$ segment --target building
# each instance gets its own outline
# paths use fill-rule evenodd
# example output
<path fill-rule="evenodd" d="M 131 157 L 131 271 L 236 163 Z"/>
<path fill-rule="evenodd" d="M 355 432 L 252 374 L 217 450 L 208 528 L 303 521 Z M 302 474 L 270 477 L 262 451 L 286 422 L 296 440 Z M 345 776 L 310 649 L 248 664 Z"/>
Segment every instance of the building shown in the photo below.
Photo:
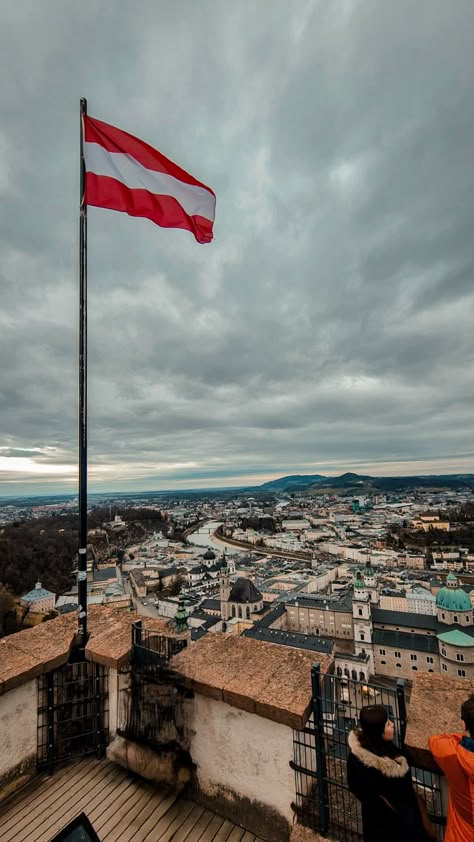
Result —
<path fill-rule="evenodd" d="M 347 592 L 336 595 L 317 595 L 301 594 L 291 597 L 286 604 L 287 624 L 288 630 L 301 632 L 318 636 L 327 637 L 350 641 L 354 638 L 353 630 L 352 601 Z"/>
<path fill-rule="evenodd" d="M 410 526 L 415 529 L 422 530 L 426 532 L 433 530 L 450 531 L 450 525 L 448 521 L 441 521 L 439 516 L 421 516 L 410 521 Z"/>
<path fill-rule="evenodd" d="M 38 581 L 35 585 L 35 588 L 20 598 L 20 603 L 22 606 L 34 612 L 46 614 L 55 609 L 56 594 L 42 587 L 42 583 Z"/>
<path fill-rule="evenodd" d="M 251 615 L 263 609 L 263 597 L 261 593 L 249 578 L 239 577 L 231 588 L 228 568 L 226 564 L 222 565 L 220 579 L 221 615 L 223 622 L 234 618 L 250 620 Z"/>
<path fill-rule="evenodd" d="M 460 586 L 456 575 L 449 573 L 444 587 L 436 594 L 436 615 L 391 611 L 374 607 L 372 611 L 374 668 L 375 674 L 411 679 L 416 672 L 440 672 L 456 678 L 474 678 L 474 639 L 473 608 L 469 597 Z"/>

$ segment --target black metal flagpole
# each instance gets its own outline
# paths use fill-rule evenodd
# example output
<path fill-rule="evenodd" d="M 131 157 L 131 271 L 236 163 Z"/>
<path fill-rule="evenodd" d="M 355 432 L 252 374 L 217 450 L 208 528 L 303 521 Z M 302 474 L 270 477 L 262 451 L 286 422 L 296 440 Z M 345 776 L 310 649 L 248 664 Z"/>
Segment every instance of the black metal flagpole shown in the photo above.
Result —
<path fill-rule="evenodd" d="M 80 211 L 79 234 L 79 538 L 78 561 L 78 635 L 80 648 L 85 648 L 88 636 L 87 631 L 87 206 L 85 202 L 85 170 L 84 147 L 84 118 L 87 114 L 87 100 L 81 97 L 80 104 Z"/>

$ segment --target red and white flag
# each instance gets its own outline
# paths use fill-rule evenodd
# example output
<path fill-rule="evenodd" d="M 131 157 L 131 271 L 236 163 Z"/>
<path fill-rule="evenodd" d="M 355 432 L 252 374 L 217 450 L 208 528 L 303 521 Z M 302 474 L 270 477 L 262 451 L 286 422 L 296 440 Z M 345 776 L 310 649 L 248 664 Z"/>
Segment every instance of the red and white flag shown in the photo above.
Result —
<path fill-rule="evenodd" d="M 127 213 L 132 216 L 147 218 L 161 227 L 176 227 L 191 231 L 198 243 L 207 243 L 212 241 L 216 198 L 214 192 L 146 143 L 123 131 L 96 119 L 84 115 L 83 124 L 84 154 L 86 174 L 84 200 L 86 204 Z"/>

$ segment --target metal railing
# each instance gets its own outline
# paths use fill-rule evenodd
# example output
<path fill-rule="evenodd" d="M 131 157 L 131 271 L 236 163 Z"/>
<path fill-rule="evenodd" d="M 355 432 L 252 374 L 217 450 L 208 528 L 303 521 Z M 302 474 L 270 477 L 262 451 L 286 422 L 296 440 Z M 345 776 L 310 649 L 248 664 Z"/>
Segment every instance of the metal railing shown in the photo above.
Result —
<path fill-rule="evenodd" d="M 108 715 L 109 705 L 108 682 L 108 670 L 103 666 L 86 661 L 66 664 L 39 677 L 38 684 L 37 762 L 39 768 L 53 769 L 55 765 L 65 760 L 93 753 L 104 754 L 108 740 Z"/>
<path fill-rule="evenodd" d="M 358 724 L 361 708 L 368 705 L 381 704 L 386 708 L 395 726 L 394 740 L 399 746 L 403 743 L 406 727 L 406 708 L 403 682 L 398 682 L 395 687 L 388 687 L 340 676 L 320 675 L 319 665 L 314 665 L 312 671 L 312 711 L 305 728 L 294 732 L 294 755 L 292 765 L 295 772 L 296 799 L 293 807 L 299 822 L 323 835 L 341 842 L 363 842 L 361 805 L 348 788 L 347 780 L 348 734 Z M 412 766 L 412 777 L 415 789 L 424 800 L 436 831 L 439 842 L 443 839 L 444 819 L 440 776 Z"/>
<path fill-rule="evenodd" d="M 131 666 L 129 676 L 129 685 L 121 691 L 119 703 L 119 733 L 135 741 L 158 750 L 175 744 L 184 731 L 183 712 L 175 682 L 169 679 L 166 668 L 170 658 L 185 647 L 187 643 L 186 639 L 178 639 L 165 636 L 142 627 L 141 620 L 132 625 Z"/>
<path fill-rule="evenodd" d="M 142 625 L 142 621 L 138 621 L 132 624 L 131 631 L 132 637 L 131 660 L 132 666 L 144 667 L 145 666 L 159 666 L 168 662 L 171 657 L 186 647 L 187 643 L 186 639 L 170 637 L 161 634 L 148 629 L 144 629 Z"/>

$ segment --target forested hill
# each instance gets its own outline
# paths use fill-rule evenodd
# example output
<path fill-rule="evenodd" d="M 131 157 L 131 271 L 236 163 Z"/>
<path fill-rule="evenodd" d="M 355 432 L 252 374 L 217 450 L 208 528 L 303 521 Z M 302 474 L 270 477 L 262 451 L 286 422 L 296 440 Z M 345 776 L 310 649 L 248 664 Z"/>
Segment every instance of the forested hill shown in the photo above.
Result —
<path fill-rule="evenodd" d="M 7 587 L 16 595 L 20 595 L 32 589 L 37 581 L 41 581 L 44 587 L 59 595 L 74 583 L 73 569 L 75 565 L 78 544 L 78 516 L 71 514 L 24 521 L 0 527 L 0 583 Z M 147 509 L 114 509 L 128 525 L 120 533 L 108 532 L 109 541 L 95 541 L 91 547 L 91 552 L 103 557 L 130 543 L 140 540 L 148 534 L 158 529 L 167 530 L 168 522 L 162 520 L 160 512 Z M 95 509 L 88 516 L 88 530 L 101 526 L 109 517 L 109 509 Z"/>

